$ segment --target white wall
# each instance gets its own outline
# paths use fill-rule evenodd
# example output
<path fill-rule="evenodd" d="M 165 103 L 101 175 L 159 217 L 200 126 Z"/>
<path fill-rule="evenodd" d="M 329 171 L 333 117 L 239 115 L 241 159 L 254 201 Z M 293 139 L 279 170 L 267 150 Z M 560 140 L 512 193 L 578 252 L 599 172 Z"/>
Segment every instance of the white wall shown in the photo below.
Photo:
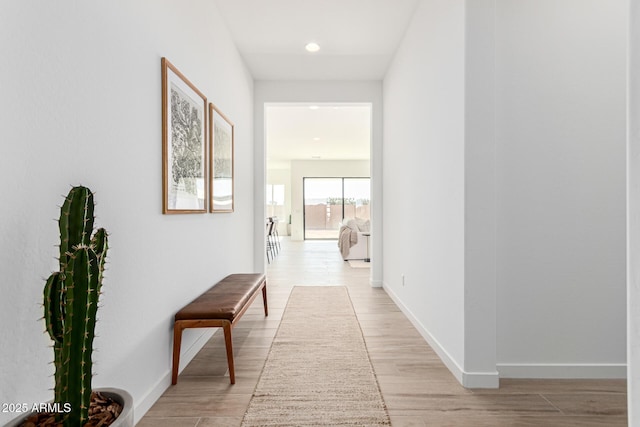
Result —
<path fill-rule="evenodd" d="M 496 182 L 495 177 L 496 165 L 495 112 L 492 107 L 495 101 L 495 0 L 472 0 L 466 2 L 465 19 L 465 180 L 465 255 L 465 286 L 464 299 L 465 309 L 465 358 L 463 384 L 468 387 L 498 387 L 498 374 L 496 370 Z"/>
<path fill-rule="evenodd" d="M 498 365 L 502 377 L 620 377 L 625 375 L 625 116 L 626 35 L 628 2 L 624 0 L 499 0 L 497 4 L 496 27 L 496 65 L 497 211 L 497 249 Z"/>
<path fill-rule="evenodd" d="M 628 206 L 627 214 L 628 228 L 627 254 L 628 266 L 627 314 L 628 318 L 628 347 L 627 351 L 628 369 L 628 403 L 629 425 L 633 426 L 640 425 L 640 358 L 640 293 L 640 48 L 640 0 L 630 0 L 630 19 L 628 55 L 629 60 L 628 75 L 628 147 L 627 152 L 628 184 L 627 188 Z"/>
<path fill-rule="evenodd" d="M 52 399 L 52 351 L 43 329 L 41 301 L 44 278 L 55 268 L 58 208 L 71 185 L 84 184 L 96 192 L 98 223 L 110 231 L 110 255 L 97 328 L 94 386 L 115 386 L 129 390 L 135 398 L 137 420 L 170 383 L 172 318 L 179 308 L 228 273 L 253 270 L 253 261 L 247 254 L 253 244 L 253 123 L 252 82 L 212 1 L 192 0 L 187 5 L 172 0 L 96 2 L 57 1 L 51 2 L 8 0 L 0 3 L 0 49 L 4 63 L 0 70 L 2 93 L 0 100 L 0 179 L 2 183 L 0 210 L 0 269 L 3 273 L 0 303 L 0 379 L 0 402 L 38 402 Z M 161 214 L 161 78 L 160 59 L 165 55 L 236 124 L 236 208 L 234 214 L 165 216 Z M 204 333 L 191 331 L 183 344 L 183 353 L 187 352 Z M 14 414 L 0 413 L 0 423 L 7 422 Z"/>
<path fill-rule="evenodd" d="M 422 0 L 384 81 L 384 267 L 384 286 L 461 382 L 468 387 L 497 385 L 497 368 L 502 377 L 617 377 L 625 375 L 625 174 L 625 68 L 626 0 L 521 0 L 481 0 L 466 1 Z M 400 236 L 415 236 L 408 241 Z"/>
<path fill-rule="evenodd" d="M 370 177 L 370 160 L 343 160 L 339 161 L 321 160 L 295 160 L 291 162 L 291 176 L 292 230 L 291 239 L 299 241 L 304 240 L 304 217 L 303 206 L 304 202 L 303 189 L 303 178 L 308 177 Z"/>
<path fill-rule="evenodd" d="M 254 87 L 254 102 L 255 144 L 254 185 L 256 189 L 265 188 L 266 176 L 265 153 L 265 129 L 264 112 L 266 103 L 291 102 L 328 102 L 367 103 L 371 104 L 372 117 L 370 173 L 371 177 L 371 218 L 372 234 L 371 239 L 372 255 L 371 282 L 372 286 L 382 286 L 382 262 L 378 262 L 382 257 L 383 238 L 382 231 L 383 218 L 382 211 L 383 202 L 382 185 L 382 86 L 380 81 L 256 81 Z M 255 206 L 254 229 L 264 229 L 265 213 L 265 192 L 256 191 L 254 200 Z M 255 266 L 258 271 L 264 270 L 266 262 L 264 235 L 255 234 L 254 256 Z"/>
<path fill-rule="evenodd" d="M 385 200 L 383 211 L 384 220 L 383 277 L 384 287 L 422 333 L 461 382 L 464 370 L 464 206 L 465 94 L 464 89 L 465 9 L 463 0 L 424 0 L 416 11 L 411 24 L 384 80 L 383 89 L 384 104 L 383 189 Z"/>

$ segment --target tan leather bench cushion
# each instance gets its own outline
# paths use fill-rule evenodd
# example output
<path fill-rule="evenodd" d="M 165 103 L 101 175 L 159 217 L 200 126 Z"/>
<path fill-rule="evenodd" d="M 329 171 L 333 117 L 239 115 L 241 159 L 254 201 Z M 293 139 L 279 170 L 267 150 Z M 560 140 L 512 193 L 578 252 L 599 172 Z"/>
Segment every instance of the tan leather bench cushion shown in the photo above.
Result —
<path fill-rule="evenodd" d="M 219 319 L 224 319 L 232 321 L 260 286 L 265 280 L 265 274 L 232 274 L 223 279 L 214 286 L 187 305 L 175 314 L 175 320 Z"/>

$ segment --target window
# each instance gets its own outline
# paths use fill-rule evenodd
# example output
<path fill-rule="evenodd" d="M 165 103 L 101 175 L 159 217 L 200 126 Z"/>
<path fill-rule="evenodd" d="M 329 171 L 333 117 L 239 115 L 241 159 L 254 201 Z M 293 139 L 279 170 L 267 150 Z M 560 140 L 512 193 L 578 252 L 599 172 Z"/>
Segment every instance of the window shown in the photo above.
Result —
<path fill-rule="evenodd" d="M 337 239 L 341 221 L 345 218 L 359 218 L 370 219 L 370 211 L 369 207 L 370 197 L 370 178 L 304 178 L 303 188 L 304 194 L 304 239 Z"/>
<path fill-rule="evenodd" d="M 284 220 L 285 210 L 285 184 L 268 184 L 266 191 L 267 217 L 278 217 L 280 221 Z"/>

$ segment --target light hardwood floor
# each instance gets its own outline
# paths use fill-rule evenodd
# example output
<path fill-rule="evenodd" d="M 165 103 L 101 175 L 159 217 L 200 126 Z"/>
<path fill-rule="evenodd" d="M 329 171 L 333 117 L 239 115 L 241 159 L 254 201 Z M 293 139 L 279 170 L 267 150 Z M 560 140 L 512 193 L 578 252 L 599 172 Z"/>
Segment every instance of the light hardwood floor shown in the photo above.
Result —
<path fill-rule="evenodd" d="M 268 267 L 269 318 L 264 318 L 260 296 L 234 329 L 236 385 L 229 384 L 223 336 L 217 332 L 181 374 L 177 385 L 170 387 L 139 423 L 138 427 L 216 427 L 239 426 L 259 377 L 292 287 L 296 285 L 344 285 L 348 288 L 392 422 L 394 427 L 417 426 L 471 426 L 475 427 L 526 426 L 626 426 L 626 382 L 622 380 L 502 380 L 500 390 L 469 390 L 461 387 L 433 351 L 382 289 L 370 288 L 369 283 L 369 270 L 352 268 L 340 258 L 335 241 L 292 242 L 285 238 L 280 253 Z"/>

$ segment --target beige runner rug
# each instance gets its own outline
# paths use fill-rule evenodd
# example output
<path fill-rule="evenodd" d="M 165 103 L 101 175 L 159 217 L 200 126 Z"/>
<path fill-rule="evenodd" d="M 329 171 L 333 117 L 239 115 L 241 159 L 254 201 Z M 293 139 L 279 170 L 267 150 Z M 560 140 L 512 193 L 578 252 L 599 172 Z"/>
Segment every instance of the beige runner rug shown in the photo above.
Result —
<path fill-rule="evenodd" d="M 242 426 L 390 426 L 390 420 L 368 354 L 362 333 L 346 288 L 341 286 L 319 287 L 300 286 L 293 289 L 258 383 L 242 422 Z"/>

